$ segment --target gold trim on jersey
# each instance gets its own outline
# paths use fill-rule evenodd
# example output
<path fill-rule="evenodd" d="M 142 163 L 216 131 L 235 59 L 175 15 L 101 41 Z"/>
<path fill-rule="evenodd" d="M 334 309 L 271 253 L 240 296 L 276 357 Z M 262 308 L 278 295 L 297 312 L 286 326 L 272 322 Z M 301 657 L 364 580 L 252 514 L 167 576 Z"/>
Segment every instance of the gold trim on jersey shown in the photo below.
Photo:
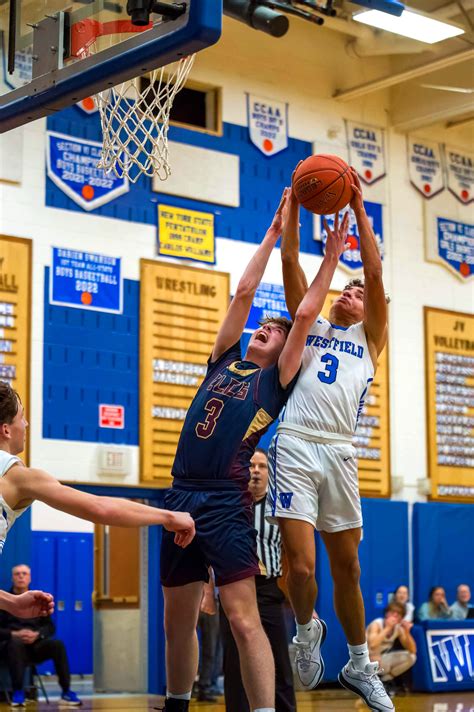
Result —
<path fill-rule="evenodd" d="M 262 408 L 260 408 L 254 417 L 243 439 L 244 440 L 251 436 L 254 433 L 262 429 L 271 423 L 274 419 Z"/>
<path fill-rule="evenodd" d="M 234 373 L 241 376 L 247 376 L 252 374 L 259 370 L 259 367 L 248 369 L 242 370 L 237 368 L 237 364 L 241 363 L 243 362 L 238 361 L 230 364 L 227 368 L 230 372 Z"/>

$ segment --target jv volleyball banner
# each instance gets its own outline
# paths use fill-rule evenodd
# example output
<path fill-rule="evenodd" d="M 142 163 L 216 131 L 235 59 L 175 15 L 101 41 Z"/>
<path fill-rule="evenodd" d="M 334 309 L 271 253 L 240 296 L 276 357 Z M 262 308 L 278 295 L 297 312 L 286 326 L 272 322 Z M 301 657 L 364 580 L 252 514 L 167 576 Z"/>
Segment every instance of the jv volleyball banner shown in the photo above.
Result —
<path fill-rule="evenodd" d="M 447 175 L 449 191 L 463 204 L 468 204 L 474 200 L 474 154 L 452 147 L 446 146 L 445 149 Z"/>
<path fill-rule="evenodd" d="M 444 190 L 444 180 L 441 155 L 441 148 L 440 144 L 426 141 L 412 136 L 407 136 L 408 165 L 410 181 L 415 188 L 426 198 L 431 198 Z"/>
<path fill-rule="evenodd" d="M 274 100 L 266 98 L 248 94 L 247 99 L 249 133 L 251 141 L 264 155 L 271 156 L 287 148 L 288 144 L 288 104 Z"/>
<path fill-rule="evenodd" d="M 354 274 L 361 272 L 363 268 L 360 251 L 360 238 L 358 232 L 356 219 L 354 213 L 348 207 L 338 214 L 341 222 L 345 214 L 349 209 L 349 228 L 347 241 L 350 247 L 341 255 L 339 262 L 339 266 L 343 268 L 348 272 Z M 382 211 L 382 204 L 364 201 L 364 205 L 378 245 L 382 259 L 384 258 L 384 245 Z M 323 222 L 324 216 L 318 216 L 319 236 L 325 246 L 327 235 Z M 335 215 L 325 216 L 330 229 L 333 229 Z"/>
<path fill-rule="evenodd" d="M 115 199 L 129 190 L 129 183 L 127 178 L 119 178 L 112 172 L 107 174 L 102 170 L 97 168 L 101 153 L 102 143 L 47 131 L 47 175 L 60 190 L 86 211 L 91 211 Z"/>
<path fill-rule="evenodd" d="M 384 129 L 377 127 L 345 120 L 350 163 L 356 170 L 362 180 L 367 184 L 371 185 L 386 175 L 385 152 Z"/>

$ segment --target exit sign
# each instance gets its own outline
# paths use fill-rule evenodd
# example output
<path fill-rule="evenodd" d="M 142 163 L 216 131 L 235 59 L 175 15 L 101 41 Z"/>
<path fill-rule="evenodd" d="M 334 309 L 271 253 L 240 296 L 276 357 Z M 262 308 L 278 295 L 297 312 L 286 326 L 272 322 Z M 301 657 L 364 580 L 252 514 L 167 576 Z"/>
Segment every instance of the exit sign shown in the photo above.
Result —
<path fill-rule="evenodd" d="M 124 429 L 124 406 L 117 405 L 99 404 L 99 427 L 105 428 Z"/>

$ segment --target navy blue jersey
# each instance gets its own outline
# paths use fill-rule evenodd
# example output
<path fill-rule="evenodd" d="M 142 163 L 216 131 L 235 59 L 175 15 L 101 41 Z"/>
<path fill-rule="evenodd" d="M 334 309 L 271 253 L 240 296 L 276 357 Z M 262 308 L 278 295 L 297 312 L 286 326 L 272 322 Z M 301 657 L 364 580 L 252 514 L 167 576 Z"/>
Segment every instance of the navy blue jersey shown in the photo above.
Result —
<path fill-rule="evenodd" d="M 220 356 L 215 362 L 208 361 L 207 373 L 188 410 L 178 445 L 172 473 L 179 482 L 206 488 L 206 482 L 214 488 L 237 485 L 243 489 L 248 488 L 250 459 L 261 436 L 278 416 L 292 391 L 296 378 L 285 389 L 280 384 L 277 364 L 264 369 L 249 361 L 243 361 L 239 341 Z"/>

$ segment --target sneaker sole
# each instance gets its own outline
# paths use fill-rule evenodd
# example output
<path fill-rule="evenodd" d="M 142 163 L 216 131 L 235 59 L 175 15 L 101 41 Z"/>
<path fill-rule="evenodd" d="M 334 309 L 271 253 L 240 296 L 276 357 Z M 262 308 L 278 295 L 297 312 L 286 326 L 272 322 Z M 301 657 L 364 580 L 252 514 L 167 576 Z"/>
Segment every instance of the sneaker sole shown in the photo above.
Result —
<path fill-rule="evenodd" d="M 321 625 L 322 629 L 322 634 L 319 648 L 320 650 L 320 661 L 321 665 L 317 675 L 310 685 L 305 685 L 304 688 L 307 691 L 312 691 L 316 689 L 320 683 L 323 677 L 325 670 L 325 666 L 323 658 L 321 654 L 321 649 L 323 645 L 326 638 L 327 632 L 327 628 L 326 624 L 322 619 L 318 619 Z"/>
<path fill-rule="evenodd" d="M 391 711 L 387 708 L 373 707 L 373 703 L 369 701 L 367 697 L 363 693 L 360 689 L 354 686 L 344 678 L 344 677 L 341 671 L 338 675 L 338 680 L 341 685 L 346 689 L 352 692 L 364 700 L 364 701 L 371 711 L 372 712 L 393 712 L 395 708 L 393 706 Z"/>

